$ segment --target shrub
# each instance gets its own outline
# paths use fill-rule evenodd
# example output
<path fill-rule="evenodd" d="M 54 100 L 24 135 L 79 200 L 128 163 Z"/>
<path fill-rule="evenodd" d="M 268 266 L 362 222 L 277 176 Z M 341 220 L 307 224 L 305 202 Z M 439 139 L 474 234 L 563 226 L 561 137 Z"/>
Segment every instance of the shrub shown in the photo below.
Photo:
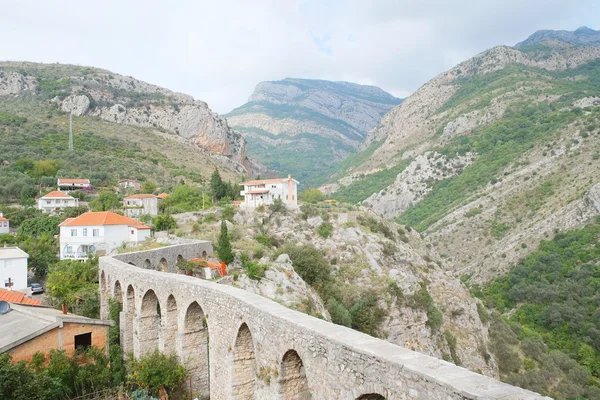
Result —
<path fill-rule="evenodd" d="M 130 362 L 130 372 L 127 377 L 128 383 L 138 388 L 145 390 L 152 396 L 158 396 L 161 388 L 165 389 L 167 393 L 171 393 L 182 386 L 187 376 L 187 372 L 185 368 L 179 364 L 176 355 L 167 355 L 160 353 L 157 349 L 154 352 L 139 359 L 139 360 L 132 358 Z"/>
<path fill-rule="evenodd" d="M 369 290 L 362 293 L 354 302 L 349 311 L 352 319 L 352 328 L 368 334 L 372 336 L 378 336 L 380 333 L 379 327 L 387 315 L 384 310 L 377 305 L 378 299 L 376 292 L 372 290 Z"/>
<path fill-rule="evenodd" d="M 318 235 L 325 239 L 329 237 L 331 235 L 333 228 L 332 224 L 328 222 L 324 222 L 318 227 L 317 231 Z"/>
<path fill-rule="evenodd" d="M 444 336 L 446 340 L 446 342 L 450 351 L 453 362 L 457 365 L 461 365 L 461 361 L 456 351 L 456 343 L 457 345 L 456 337 L 449 330 L 445 330 L 444 332 Z"/>
<path fill-rule="evenodd" d="M 234 259 L 234 255 L 229 237 L 227 226 L 225 220 L 222 220 L 221 224 L 220 233 L 218 240 L 217 247 L 217 252 L 220 260 L 226 263 L 226 264 L 230 264 Z"/>
<path fill-rule="evenodd" d="M 160 214 L 153 219 L 153 225 L 156 231 L 161 231 L 174 229 L 178 226 L 174 218 L 169 214 Z"/>
<path fill-rule="evenodd" d="M 274 200 L 270 207 L 269 207 L 272 213 L 286 213 L 287 210 L 285 205 L 282 200 L 278 198 Z"/>
<path fill-rule="evenodd" d="M 443 316 L 437 307 L 433 299 L 429 293 L 426 284 L 422 282 L 419 290 L 414 293 L 410 300 L 409 305 L 414 308 L 420 309 L 425 311 L 428 317 L 427 324 L 435 333 L 443 324 Z"/>
<path fill-rule="evenodd" d="M 331 267 L 325 258 L 322 252 L 310 244 L 299 246 L 292 244 L 286 244 L 278 250 L 277 255 L 284 254 L 288 254 L 293 263 L 295 271 L 311 286 L 323 284 L 330 279 Z"/>
<path fill-rule="evenodd" d="M 341 302 L 332 297 L 328 300 L 327 305 L 327 309 L 332 319 L 332 322 L 336 324 L 341 325 L 348 327 L 352 327 L 352 318 L 350 313 Z"/>

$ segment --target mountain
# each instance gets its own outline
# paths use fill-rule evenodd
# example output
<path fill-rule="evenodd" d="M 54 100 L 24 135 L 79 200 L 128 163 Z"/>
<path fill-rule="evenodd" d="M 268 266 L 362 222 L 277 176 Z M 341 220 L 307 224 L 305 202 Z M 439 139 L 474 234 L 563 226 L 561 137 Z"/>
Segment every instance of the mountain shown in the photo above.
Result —
<path fill-rule="evenodd" d="M 258 159 L 270 168 L 282 174 L 290 173 L 304 184 L 312 185 L 323 179 L 325 170 L 355 151 L 371 129 L 375 127 L 383 115 L 390 109 L 403 101 L 376 87 L 346 82 L 335 82 L 319 80 L 287 78 L 280 81 L 260 82 L 255 89 L 247 103 L 225 115 L 232 128 L 244 135 L 248 143 L 248 153 Z"/>
<path fill-rule="evenodd" d="M 369 133 L 362 151 L 349 157 L 342 172 L 322 189 L 339 199 L 363 203 L 379 214 L 396 219 L 419 230 L 444 258 L 444 268 L 456 274 L 468 277 L 474 282 L 484 282 L 502 274 L 530 249 L 559 230 L 580 226 L 599 212 L 600 206 L 598 199 L 600 168 L 598 147 L 600 126 L 600 47 L 556 43 L 536 49 L 521 50 L 504 46 L 492 48 L 435 77 L 384 117 L 378 127 Z"/>
<path fill-rule="evenodd" d="M 1 62 L 0 68 L 0 159 L 13 163 L 21 158 L 54 159 L 62 164 L 63 172 L 89 176 L 95 174 L 103 180 L 121 177 L 151 178 L 162 184 L 177 182 L 182 178 L 199 182 L 205 179 L 218 167 L 228 180 L 247 174 L 247 168 L 255 165 L 246 158 L 246 144 L 242 137 L 229 128 L 226 121 L 210 110 L 207 104 L 191 97 L 102 69 L 69 65 L 19 62 Z M 67 152 L 69 114 L 73 115 L 75 153 Z"/>
<path fill-rule="evenodd" d="M 556 30 L 541 30 L 536 32 L 523 41 L 516 44 L 515 48 L 520 49 L 524 49 L 528 46 L 532 46 L 541 42 L 556 41 L 579 46 L 600 46 L 600 32 L 584 26 L 574 31 Z"/>

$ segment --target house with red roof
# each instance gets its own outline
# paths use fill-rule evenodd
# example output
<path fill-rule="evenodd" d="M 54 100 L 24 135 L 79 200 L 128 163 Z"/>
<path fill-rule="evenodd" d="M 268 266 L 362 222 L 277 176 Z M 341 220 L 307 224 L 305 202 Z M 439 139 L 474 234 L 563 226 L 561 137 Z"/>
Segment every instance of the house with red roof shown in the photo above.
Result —
<path fill-rule="evenodd" d="M 66 192 L 70 191 L 86 189 L 91 187 L 91 183 L 90 183 L 89 179 L 73 178 L 59 178 L 57 181 L 58 190 Z"/>
<path fill-rule="evenodd" d="M 244 190 L 240 192 L 244 199 L 244 203 L 240 205 L 241 207 L 254 208 L 264 205 L 271 205 L 277 199 L 281 199 L 286 206 L 290 208 L 297 208 L 297 190 L 299 182 L 289 176 L 286 178 L 282 178 L 259 180 L 254 180 L 243 182 L 239 185 L 244 185 Z"/>
<path fill-rule="evenodd" d="M 113 254 L 124 245 L 141 243 L 151 236 L 151 228 L 137 220 L 111 212 L 87 212 L 75 218 L 68 218 L 60 224 L 60 260 L 69 259 L 85 260 L 91 255 L 108 255 Z"/>
<path fill-rule="evenodd" d="M 64 192 L 60 191 L 53 191 L 43 196 L 38 199 L 38 209 L 39 209 L 47 213 L 51 213 L 55 214 L 68 207 L 77 207 L 79 204 L 77 199 Z"/>
<path fill-rule="evenodd" d="M 42 305 L 41 301 L 28 296 L 24 293 L 17 291 L 9 290 L 0 288 L 0 301 L 5 301 L 10 303 L 19 304 L 38 306 Z"/>
<path fill-rule="evenodd" d="M 3 213 L 0 212 L 0 234 L 6 234 L 10 232 L 10 223 L 8 219 L 3 216 Z"/>

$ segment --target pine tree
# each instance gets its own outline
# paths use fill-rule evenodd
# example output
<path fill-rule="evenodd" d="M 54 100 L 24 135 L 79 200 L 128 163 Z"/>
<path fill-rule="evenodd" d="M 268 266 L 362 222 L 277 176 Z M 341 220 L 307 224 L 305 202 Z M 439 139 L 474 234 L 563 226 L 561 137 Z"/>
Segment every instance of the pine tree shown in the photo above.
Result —
<path fill-rule="evenodd" d="M 219 259 L 227 264 L 229 264 L 234 260 L 234 256 L 229 238 L 228 231 L 225 219 L 223 219 L 221 223 L 221 227 L 220 234 L 218 239 L 217 250 Z"/>
<path fill-rule="evenodd" d="M 211 176 L 211 180 L 210 184 L 213 195 L 215 199 L 219 200 L 224 197 L 225 197 L 227 189 L 227 185 L 223 181 L 217 168 Z"/>

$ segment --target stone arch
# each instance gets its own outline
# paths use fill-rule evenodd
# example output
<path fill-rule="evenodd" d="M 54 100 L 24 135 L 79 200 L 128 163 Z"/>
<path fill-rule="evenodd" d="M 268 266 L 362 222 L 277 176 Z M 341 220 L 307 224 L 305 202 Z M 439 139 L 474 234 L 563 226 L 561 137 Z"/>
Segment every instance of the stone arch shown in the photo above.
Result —
<path fill-rule="evenodd" d="M 205 316 L 203 311 L 199 304 L 195 301 L 188 306 L 185 314 L 182 338 L 182 348 L 180 353 L 182 362 L 188 370 L 192 383 L 193 391 L 198 393 L 200 399 L 208 399 L 210 395 L 209 378 L 209 363 L 208 330 L 205 324 Z"/>
<path fill-rule="evenodd" d="M 255 394 L 256 364 L 252 333 L 246 323 L 243 323 L 238 330 L 233 352 L 232 392 L 232 398 L 235 400 L 255 400 Z"/>
<path fill-rule="evenodd" d="M 178 328 L 178 314 L 177 303 L 174 296 L 170 295 L 167 299 L 165 317 L 160 319 L 162 324 L 161 329 L 161 335 L 162 347 L 165 353 L 170 353 L 172 354 L 176 353 L 176 343 Z"/>
<path fill-rule="evenodd" d="M 386 398 L 380 394 L 370 393 L 371 394 L 366 394 L 362 395 L 355 400 L 386 400 Z"/>
<path fill-rule="evenodd" d="M 168 263 L 167 261 L 164 257 L 160 259 L 158 267 L 158 270 L 162 272 L 168 272 Z"/>
<path fill-rule="evenodd" d="M 135 291 L 132 285 L 128 285 L 126 293 L 125 316 L 124 337 L 121 338 L 122 347 L 125 353 L 133 353 L 133 343 L 134 331 L 133 324 L 135 313 Z"/>
<path fill-rule="evenodd" d="M 100 290 L 104 293 L 108 292 L 107 291 L 107 287 L 106 276 L 104 270 L 102 270 L 100 274 Z"/>
<path fill-rule="evenodd" d="M 177 257 L 176 262 L 176 273 L 180 274 L 184 274 L 186 273 L 185 269 L 185 265 L 184 265 L 186 261 L 182 255 L 180 253 Z"/>
<path fill-rule="evenodd" d="M 99 295 L 100 305 L 100 314 L 101 318 L 106 319 L 108 316 L 109 311 L 108 300 L 108 291 L 107 278 L 104 270 L 100 271 L 99 287 L 99 291 L 100 297 Z"/>
<path fill-rule="evenodd" d="M 123 297 L 122 288 L 120 283 L 119 280 L 116 280 L 114 284 L 113 290 L 112 293 L 113 298 L 120 303 L 123 304 Z"/>
<path fill-rule="evenodd" d="M 207 259 L 208 254 L 207 253 L 206 251 L 203 251 L 201 255 L 202 260 L 203 259 Z"/>
<path fill-rule="evenodd" d="M 147 258 L 144 262 L 144 268 L 147 269 L 152 269 L 152 265 L 150 260 L 148 259 Z"/>
<path fill-rule="evenodd" d="M 281 400 L 300 400 L 305 398 L 309 398 L 310 392 L 304 365 L 302 360 L 295 350 L 288 350 L 284 355 L 282 360 L 280 377 L 279 381 L 280 387 Z"/>
<path fill-rule="evenodd" d="M 152 289 L 147 290 L 142 299 L 136 332 L 138 341 L 138 351 L 135 357 L 140 357 L 152 352 L 158 348 L 161 319 L 160 304 L 156 295 Z"/>

